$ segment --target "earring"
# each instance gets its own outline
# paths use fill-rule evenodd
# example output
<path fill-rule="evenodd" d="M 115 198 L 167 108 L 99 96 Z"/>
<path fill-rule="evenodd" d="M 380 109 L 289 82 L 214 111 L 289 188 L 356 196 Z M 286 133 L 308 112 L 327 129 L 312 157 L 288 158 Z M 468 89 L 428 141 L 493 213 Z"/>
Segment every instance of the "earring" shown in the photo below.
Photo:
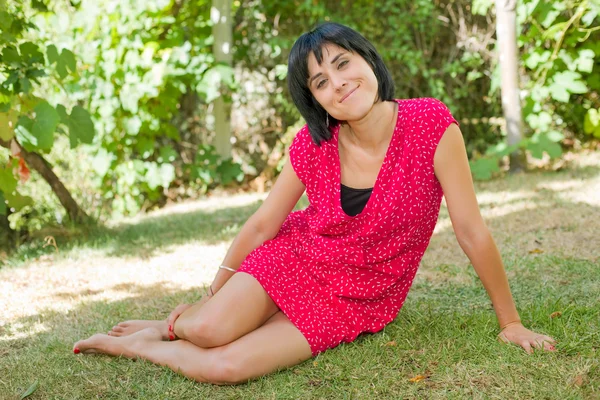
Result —
<path fill-rule="evenodd" d="M 328 113 L 326 113 L 326 126 L 329 127 L 329 122 Z"/>

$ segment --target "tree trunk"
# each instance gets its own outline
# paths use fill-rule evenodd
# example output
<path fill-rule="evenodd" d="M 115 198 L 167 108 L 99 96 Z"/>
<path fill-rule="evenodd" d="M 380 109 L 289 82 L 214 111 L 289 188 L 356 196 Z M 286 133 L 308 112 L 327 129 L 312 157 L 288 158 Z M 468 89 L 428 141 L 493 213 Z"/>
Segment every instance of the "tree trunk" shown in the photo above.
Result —
<path fill-rule="evenodd" d="M 516 30 L 516 0 L 496 0 L 496 25 L 499 53 L 499 59 L 501 74 L 501 94 L 503 111 L 506 122 L 507 136 L 507 141 L 509 146 L 519 143 L 523 139 L 522 128 L 522 117 L 519 90 L 517 33 Z M 526 161 L 524 152 L 519 149 L 510 155 L 510 171 L 514 172 L 526 169 Z"/>
<path fill-rule="evenodd" d="M 214 25 L 212 29 L 214 38 L 213 51 L 216 63 L 224 63 L 230 67 L 232 63 L 232 56 L 231 52 L 232 40 L 231 4 L 230 0 L 213 0 L 211 10 L 211 19 Z M 221 94 L 214 102 L 215 132 L 215 145 L 217 153 L 225 159 L 231 158 L 231 128 L 230 124 L 231 104 Z"/>
<path fill-rule="evenodd" d="M 67 189 L 53 171 L 51 165 L 40 155 L 34 152 L 29 152 L 27 151 L 19 145 L 21 154 L 28 166 L 38 172 L 47 182 L 67 212 L 70 218 L 73 222 L 80 223 L 84 222 L 90 218 L 87 215 L 78 205 L 72 197 Z M 0 145 L 10 150 L 10 143 L 0 139 Z"/>
<path fill-rule="evenodd" d="M 8 217 L 8 212 L 7 215 L 0 215 L 0 250 L 4 249 L 8 250 L 13 247 L 15 241 L 16 233 L 11 228 L 9 224 Z"/>

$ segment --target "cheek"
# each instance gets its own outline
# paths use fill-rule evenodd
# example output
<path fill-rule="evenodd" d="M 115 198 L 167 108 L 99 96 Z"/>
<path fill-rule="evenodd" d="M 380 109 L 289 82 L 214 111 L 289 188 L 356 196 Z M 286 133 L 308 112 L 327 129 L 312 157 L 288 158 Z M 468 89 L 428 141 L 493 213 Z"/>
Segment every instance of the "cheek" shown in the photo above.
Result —
<path fill-rule="evenodd" d="M 331 101 L 332 97 L 331 96 L 328 92 L 327 90 L 321 90 L 316 92 L 312 92 L 312 94 L 315 99 L 321 106 L 327 110 L 331 108 Z"/>

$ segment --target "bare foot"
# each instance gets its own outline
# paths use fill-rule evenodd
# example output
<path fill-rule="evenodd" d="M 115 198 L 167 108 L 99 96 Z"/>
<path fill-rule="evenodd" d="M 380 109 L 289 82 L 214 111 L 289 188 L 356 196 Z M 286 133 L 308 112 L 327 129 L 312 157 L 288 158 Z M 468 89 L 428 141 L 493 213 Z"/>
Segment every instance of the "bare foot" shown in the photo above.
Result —
<path fill-rule="evenodd" d="M 122 322 L 113 327 L 111 331 L 108 332 L 108 335 L 118 337 L 127 336 L 147 328 L 153 328 L 157 330 L 161 333 L 162 340 L 169 340 L 169 335 L 168 328 L 167 324 L 165 320 L 131 320 Z"/>
<path fill-rule="evenodd" d="M 152 345 L 152 342 L 157 342 L 162 340 L 161 333 L 154 328 L 147 328 L 125 337 L 113 337 L 103 334 L 96 334 L 87 339 L 79 341 L 75 344 L 73 350 L 75 354 L 79 353 L 90 354 L 101 353 L 116 356 L 123 356 L 129 358 L 137 358 L 139 353 L 136 349 L 144 348 Z"/>

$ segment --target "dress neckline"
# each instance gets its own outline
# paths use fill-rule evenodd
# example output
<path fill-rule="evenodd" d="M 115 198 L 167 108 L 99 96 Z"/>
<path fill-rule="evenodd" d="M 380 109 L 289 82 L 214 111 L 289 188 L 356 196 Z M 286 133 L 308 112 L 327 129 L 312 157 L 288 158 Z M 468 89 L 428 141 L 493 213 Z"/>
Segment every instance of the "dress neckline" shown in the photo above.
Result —
<path fill-rule="evenodd" d="M 363 192 L 372 191 L 373 189 L 373 187 L 369 188 L 356 188 L 350 187 L 340 183 L 342 189 L 343 188 L 348 189 L 348 190 L 356 192 Z"/>
<path fill-rule="evenodd" d="M 385 154 L 384 159 L 380 168 L 373 186 L 371 195 L 362 211 L 354 216 L 348 215 L 343 209 L 341 203 L 341 162 L 339 152 L 339 135 L 340 125 L 338 124 L 334 129 L 332 133 L 335 158 L 336 177 L 335 186 L 336 209 L 347 219 L 354 219 L 366 215 L 372 206 L 374 199 L 379 193 L 381 179 L 389 161 L 391 148 L 398 135 L 400 116 L 400 100 L 395 99 L 397 106 L 397 114 L 393 132 Z"/>

